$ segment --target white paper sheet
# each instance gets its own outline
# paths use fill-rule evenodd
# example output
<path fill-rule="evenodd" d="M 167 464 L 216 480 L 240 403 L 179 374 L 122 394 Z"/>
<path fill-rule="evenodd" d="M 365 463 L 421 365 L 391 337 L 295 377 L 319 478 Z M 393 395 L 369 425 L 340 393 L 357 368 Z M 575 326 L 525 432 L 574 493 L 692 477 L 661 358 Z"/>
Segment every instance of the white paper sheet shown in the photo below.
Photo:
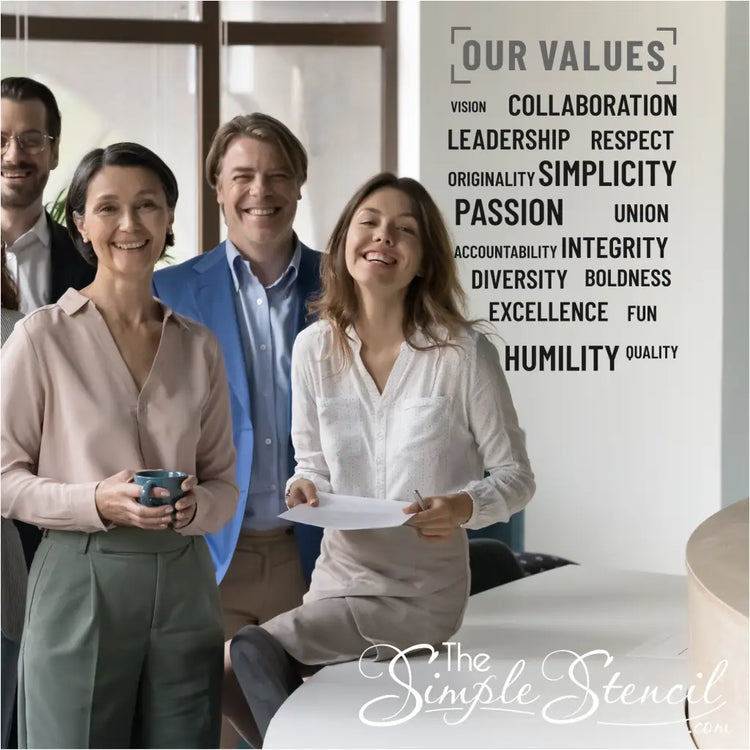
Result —
<path fill-rule="evenodd" d="M 403 501 L 379 499 L 354 496 L 348 496 L 319 492 L 318 497 L 320 504 L 316 508 L 303 503 L 278 515 L 283 519 L 328 528 L 347 530 L 395 527 L 403 524 L 410 516 L 404 514 L 402 509 L 409 503 Z"/>

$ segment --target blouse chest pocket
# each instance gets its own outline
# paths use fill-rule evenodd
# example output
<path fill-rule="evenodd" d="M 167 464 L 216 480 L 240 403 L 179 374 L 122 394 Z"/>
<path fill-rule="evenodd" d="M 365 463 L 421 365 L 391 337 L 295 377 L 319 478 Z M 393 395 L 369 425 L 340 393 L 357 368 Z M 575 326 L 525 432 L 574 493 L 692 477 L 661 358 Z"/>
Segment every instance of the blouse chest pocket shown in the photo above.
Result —
<path fill-rule="evenodd" d="M 435 396 L 433 397 L 410 398 L 399 401 L 396 405 L 388 434 L 389 451 L 405 451 L 413 460 L 422 460 L 439 461 L 441 454 L 449 442 L 452 420 L 452 398 L 448 396 Z"/>
<path fill-rule="evenodd" d="M 328 456 L 349 457 L 360 457 L 363 452 L 362 436 L 363 424 L 362 404 L 358 397 L 332 397 L 330 398 L 318 398 L 316 402 L 319 424 L 321 445 L 324 455 Z"/>

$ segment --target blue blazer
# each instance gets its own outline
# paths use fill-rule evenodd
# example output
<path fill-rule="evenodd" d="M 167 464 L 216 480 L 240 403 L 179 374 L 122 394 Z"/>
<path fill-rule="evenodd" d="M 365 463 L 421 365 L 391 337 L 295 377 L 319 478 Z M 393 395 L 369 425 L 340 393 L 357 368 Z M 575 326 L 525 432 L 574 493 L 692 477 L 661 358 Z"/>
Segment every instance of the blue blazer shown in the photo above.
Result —
<path fill-rule="evenodd" d="M 237 510 L 232 520 L 217 533 L 206 536 L 216 572 L 217 583 L 221 581 L 232 559 L 244 517 L 251 472 L 253 449 L 253 428 L 247 374 L 234 299 L 234 289 L 231 273 L 226 257 L 225 242 L 212 250 L 182 263 L 156 272 L 153 281 L 153 293 L 174 311 L 206 325 L 217 336 L 222 349 L 229 383 L 234 443 L 237 452 L 236 479 L 240 492 Z M 304 301 L 317 293 L 320 287 L 320 253 L 303 246 L 297 280 Z M 320 528 L 296 524 L 295 535 L 300 551 L 304 572 L 308 583 L 319 551 L 322 532 Z M 297 334 L 311 322 L 302 304 L 297 323 Z M 290 458 L 289 477 L 294 473 L 294 463 Z"/>

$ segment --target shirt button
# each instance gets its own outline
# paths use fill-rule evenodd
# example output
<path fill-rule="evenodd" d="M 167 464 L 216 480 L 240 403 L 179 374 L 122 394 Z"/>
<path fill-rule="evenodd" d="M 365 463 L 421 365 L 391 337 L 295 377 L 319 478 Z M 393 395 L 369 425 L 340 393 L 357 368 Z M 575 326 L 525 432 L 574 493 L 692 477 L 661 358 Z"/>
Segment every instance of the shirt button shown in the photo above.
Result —
<path fill-rule="evenodd" d="M 259 306 L 263 304 L 263 300 L 260 298 L 259 297 L 256 301 L 256 304 Z"/>
<path fill-rule="evenodd" d="M 270 485 L 270 490 L 275 491 L 277 489 L 277 485 L 273 484 Z"/>
<path fill-rule="evenodd" d="M 265 344 L 261 344 L 259 347 L 259 348 L 261 351 L 265 351 L 267 347 L 266 346 Z"/>
<path fill-rule="evenodd" d="M 272 444 L 272 440 L 270 438 L 266 438 L 264 442 L 265 442 L 266 445 L 270 445 Z"/>

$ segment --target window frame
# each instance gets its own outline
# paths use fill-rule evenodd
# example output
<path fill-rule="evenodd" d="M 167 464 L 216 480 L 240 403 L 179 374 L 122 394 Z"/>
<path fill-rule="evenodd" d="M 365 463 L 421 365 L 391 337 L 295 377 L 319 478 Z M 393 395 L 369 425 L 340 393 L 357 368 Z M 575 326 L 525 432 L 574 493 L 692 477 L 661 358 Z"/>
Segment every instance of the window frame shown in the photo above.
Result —
<path fill-rule="evenodd" d="M 198 187 L 199 217 L 199 245 L 202 251 L 212 248 L 220 241 L 221 216 L 214 194 L 204 179 L 203 168 L 213 134 L 220 125 L 220 102 L 221 90 L 220 65 L 222 44 L 250 46 L 270 45 L 281 46 L 362 46 L 379 47 L 381 51 L 381 168 L 396 172 L 398 159 L 398 93 L 397 54 L 398 0 L 383 0 L 383 18 L 382 22 L 318 23 L 314 22 L 298 23 L 221 21 L 220 3 L 213 0 L 200 0 L 200 20 L 87 18 L 5 14 L 0 15 L 0 36 L 3 40 L 167 44 L 191 45 L 197 48 L 197 123 L 201 157 L 195 171 Z"/>

